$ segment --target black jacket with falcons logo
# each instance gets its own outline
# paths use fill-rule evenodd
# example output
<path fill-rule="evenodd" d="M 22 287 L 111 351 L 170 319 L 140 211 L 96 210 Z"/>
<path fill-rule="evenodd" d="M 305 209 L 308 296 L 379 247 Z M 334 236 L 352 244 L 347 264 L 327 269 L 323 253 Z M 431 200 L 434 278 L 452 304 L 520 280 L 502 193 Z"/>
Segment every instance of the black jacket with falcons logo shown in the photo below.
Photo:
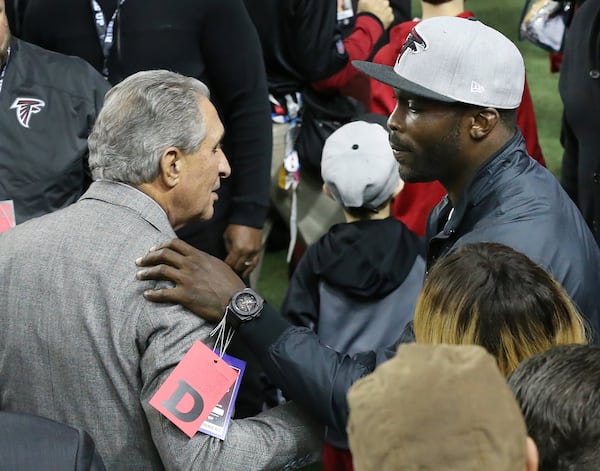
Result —
<path fill-rule="evenodd" d="M 0 94 L 0 200 L 10 200 L 14 202 L 16 222 L 20 223 L 32 218 L 62 208 L 76 201 L 91 182 L 87 162 L 88 153 L 87 138 L 103 102 L 104 96 L 110 87 L 103 77 L 83 60 L 54 53 L 14 38 L 11 42 L 11 49 Z"/>

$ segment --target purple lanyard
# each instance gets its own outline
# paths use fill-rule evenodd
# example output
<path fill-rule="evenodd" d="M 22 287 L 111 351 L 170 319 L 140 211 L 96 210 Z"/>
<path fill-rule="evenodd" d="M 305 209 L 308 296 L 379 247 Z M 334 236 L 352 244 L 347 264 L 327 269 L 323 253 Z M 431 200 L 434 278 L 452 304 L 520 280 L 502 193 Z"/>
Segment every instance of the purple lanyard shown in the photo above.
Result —
<path fill-rule="evenodd" d="M 6 61 L 3 65 L 0 70 L 0 91 L 1 93 L 4 78 L 8 62 L 9 62 L 11 49 L 10 50 L 10 46 L 7 51 L 7 57 Z"/>
<path fill-rule="evenodd" d="M 121 6 L 122 6 L 125 0 L 120 0 L 110 20 L 106 23 L 102 9 L 96 0 L 91 0 L 91 3 L 93 11 L 96 28 L 102 51 L 104 58 L 103 68 L 102 72 L 105 77 L 109 76 L 108 67 L 108 57 L 113 44 L 114 36 L 113 34 L 115 22 Z"/>

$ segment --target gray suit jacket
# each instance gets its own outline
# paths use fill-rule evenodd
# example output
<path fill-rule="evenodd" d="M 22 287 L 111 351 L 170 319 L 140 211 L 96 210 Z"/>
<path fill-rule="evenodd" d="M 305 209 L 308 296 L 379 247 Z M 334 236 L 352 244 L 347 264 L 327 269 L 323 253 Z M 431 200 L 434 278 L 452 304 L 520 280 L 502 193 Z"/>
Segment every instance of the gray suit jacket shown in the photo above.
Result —
<path fill-rule="evenodd" d="M 164 212 L 154 200 L 130 186 L 99 180 L 72 206 L 22 224 L 0 236 L 0 409 L 38 414 L 87 430 L 95 441 L 108 470 L 249 470 L 293 468 L 313 459 L 322 445 L 322 428 L 293 404 L 273 409 L 253 418 L 232 422 L 225 442 L 199 433 L 190 439 L 147 403 L 195 340 L 209 343 L 210 325 L 178 305 L 154 304 L 143 299 L 142 290 L 155 286 L 156 282 L 142 282 L 135 279 L 135 259 L 145 254 L 150 247 L 175 236 Z"/>

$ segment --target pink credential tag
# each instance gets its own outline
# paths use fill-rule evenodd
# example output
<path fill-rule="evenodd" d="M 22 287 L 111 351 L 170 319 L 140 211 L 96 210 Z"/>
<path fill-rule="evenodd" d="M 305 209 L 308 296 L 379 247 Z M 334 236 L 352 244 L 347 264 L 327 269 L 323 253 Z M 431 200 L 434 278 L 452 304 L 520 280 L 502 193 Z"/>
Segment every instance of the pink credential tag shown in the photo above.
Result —
<path fill-rule="evenodd" d="M 15 227 L 16 223 L 14 209 L 14 205 L 12 200 L 8 200 L 4 201 L 0 201 L 0 233 L 5 232 L 14 227 Z"/>
<path fill-rule="evenodd" d="M 213 409 L 237 379 L 238 373 L 203 343 L 196 341 L 148 403 L 156 409 L 178 427 L 191 438 L 198 430 L 200 426 L 207 418 Z"/>

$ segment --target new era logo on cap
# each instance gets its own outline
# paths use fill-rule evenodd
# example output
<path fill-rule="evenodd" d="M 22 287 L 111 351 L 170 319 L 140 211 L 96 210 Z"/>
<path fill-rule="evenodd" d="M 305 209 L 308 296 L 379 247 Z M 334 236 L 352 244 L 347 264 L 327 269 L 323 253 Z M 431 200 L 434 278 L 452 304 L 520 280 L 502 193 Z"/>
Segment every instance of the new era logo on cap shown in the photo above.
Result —
<path fill-rule="evenodd" d="M 444 102 L 459 102 L 478 106 L 502 109 L 516 109 L 521 101 L 524 85 L 525 69 L 522 57 L 516 46 L 502 34 L 476 20 L 454 17 L 435 17 L 423 21 L 416 25 L 407 38 L 394 67 L 362 61 L 353 61 L 353 65 L 375 79 L 410 94 Z"/>
<path fill-rule="evenodd" d="M 471 92 L 474 93 L 484 93 L 485 89 L 482 85 L 475 81 L 471 81 Z"/>

